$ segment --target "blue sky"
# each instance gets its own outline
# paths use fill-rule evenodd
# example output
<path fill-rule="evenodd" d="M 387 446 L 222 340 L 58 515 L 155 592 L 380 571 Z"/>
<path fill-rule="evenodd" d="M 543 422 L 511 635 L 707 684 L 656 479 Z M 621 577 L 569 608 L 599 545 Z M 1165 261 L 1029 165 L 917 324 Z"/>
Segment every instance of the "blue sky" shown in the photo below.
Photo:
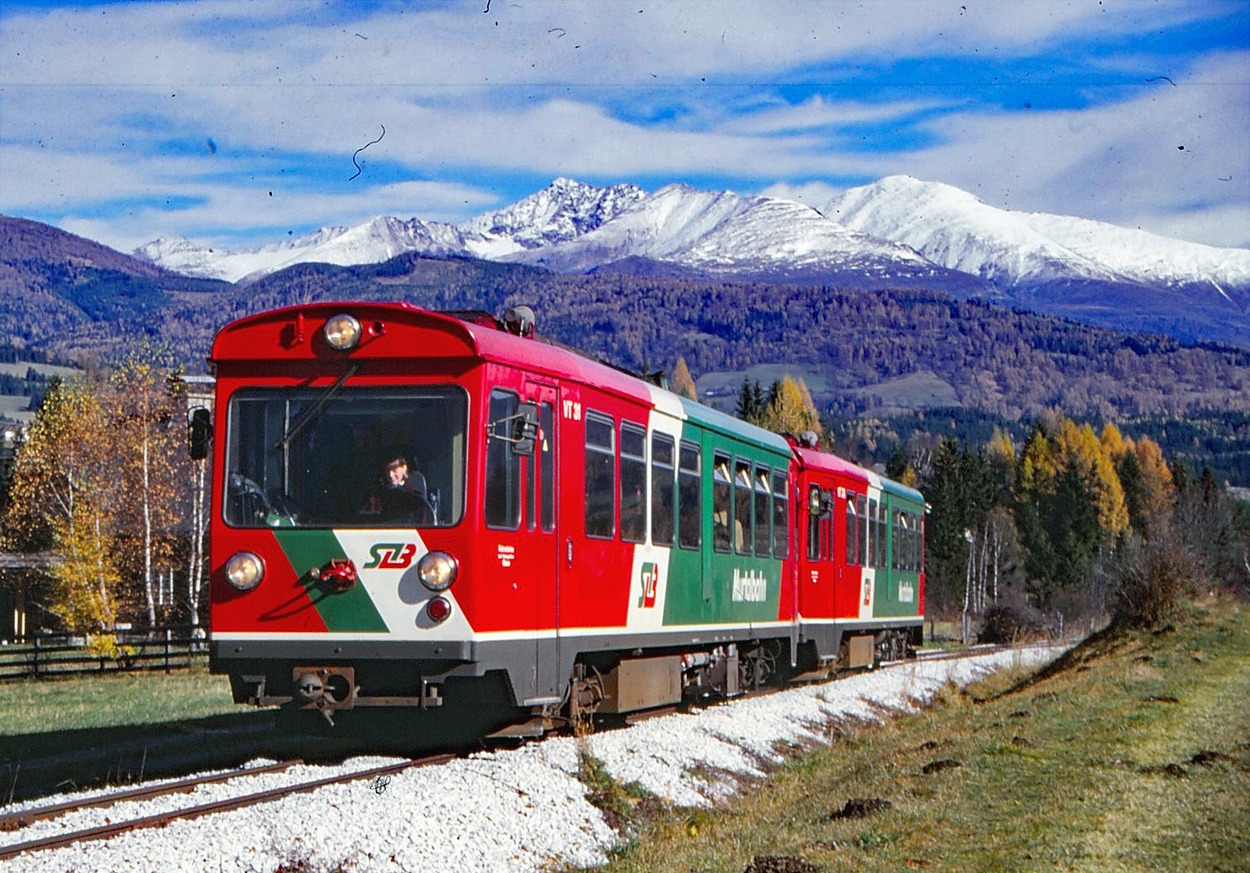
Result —
<path fill-rule="evenodd" d="M 1081 216 L 1211 245 L 1250 247 L 1250 2 L 1226 0 L 849 0 L 805 2 L 475 0 L 471 2 L 298 2 L 291 0 L 48 3 L 0 0 L 0 212 L 47 222 L 126 251 L 163 235 L 237 249 L 384 215 L 456 222 L 515 201 L 562 175 L 597 185 L 631 181 L 651 191 L 669 182 L 790 197 L 820 206 L 839 190 L 898 173 L 959 186 L 997 207 Z"/>

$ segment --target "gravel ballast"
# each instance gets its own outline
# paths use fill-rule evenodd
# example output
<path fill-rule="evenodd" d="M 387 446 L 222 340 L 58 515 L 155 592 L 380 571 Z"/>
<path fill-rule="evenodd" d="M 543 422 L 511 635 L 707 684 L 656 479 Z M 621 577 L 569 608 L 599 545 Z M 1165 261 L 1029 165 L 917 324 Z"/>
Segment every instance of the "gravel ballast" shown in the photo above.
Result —
<path fill-rule="evenodd" d="M 594 755 L 619 784 L 635 783 L 669 806 L 712 806 L 738 790 L 739 780 L 763 775 L 760 765 L 781 760 L 778 747 L 830 742 L 832 723 L 881 720 L 885 711 L 911 711 L 951 681 L 962 686 L 995 670 L 1017 665 L 1034 666 L 1055 657 L 1060 648 L 1029 648 L 959 659 L 909 662 L 819 685 L 804 686 L 690 713 L 658 717 L 625 729 L 604 732 L 581 739 L 556 737 L 511 750 L 481 753 L 434 767 L 404 771 L 389 778 L 328 786 L 261 805 L 52 851 L 26 854 L 0 864 L 0 871 L 225 871 L 328 870 L 397 871 L 447 870 L 538 871 L 558 863 L 587 868 L 607 863 L 609 851 L 623 840 L 588 798 L 590 789 L 579 781 L 579 751 Z M 111 821 L 135 818 L 277 786 L 398 761 L 392 758 L 356 758 L 338 767 L 309 766 L 207 786 L 187 795 L 82 811 L 0 836 L 0 844 L 13 844 Z M 75 798 L 73 794 L 25 804 L 34 807 Z"/>

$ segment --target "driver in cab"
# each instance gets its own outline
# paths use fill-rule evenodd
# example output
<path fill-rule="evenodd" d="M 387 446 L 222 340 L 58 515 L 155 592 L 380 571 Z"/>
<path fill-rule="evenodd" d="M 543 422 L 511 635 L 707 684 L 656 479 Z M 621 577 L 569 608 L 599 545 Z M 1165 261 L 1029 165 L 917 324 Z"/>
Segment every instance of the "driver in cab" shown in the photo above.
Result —
<path fill-rule="evenodd" d="M 426 480 L 421 472 L 410 469 L 407 459 L 401 456 L 396 456 L 385 463 L 382 490 L 370 500 L 367 511 L 377 512 L 386 520 L 403 520 L 423 524 L 433 524 L 433 512 L 427 498 Z"/>

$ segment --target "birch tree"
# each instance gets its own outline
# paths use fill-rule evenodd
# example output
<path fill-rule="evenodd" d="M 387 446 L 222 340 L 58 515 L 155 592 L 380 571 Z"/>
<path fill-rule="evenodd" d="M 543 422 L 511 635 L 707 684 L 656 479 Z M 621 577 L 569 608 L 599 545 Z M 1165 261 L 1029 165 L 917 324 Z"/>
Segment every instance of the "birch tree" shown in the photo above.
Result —
<path fill-rule="evenodd" d="M 145 348 L 129 356 L 111 378 L 106 404 L 118 465 L 117 475 L 128 497 L 124 504 L 123 526 L 139 541 L 139 550 L 128 550 L 127 568 L 141 585 L 149 627 L 157 626 L 156 574 L 172 567 L 177 531 L 190 496 L 191 475 L 185 449 L 185 403 L 178 371 L 162 360 L 160 352 Z"/>
<path fill-rule="evenodd" d="M 117 498 L 108 423 L 99 393 L 89 381 L 52 384 L 16 457 L 9 503 L 4 520 L 5 547 L 27 550 L 53 548 L 60 559 L 52 573 L 51 601 L 44 605 L 72 631 L 86 633 L 112 630 L 121 598 L 121 579 L 113 556 L 117 533 Z"/>

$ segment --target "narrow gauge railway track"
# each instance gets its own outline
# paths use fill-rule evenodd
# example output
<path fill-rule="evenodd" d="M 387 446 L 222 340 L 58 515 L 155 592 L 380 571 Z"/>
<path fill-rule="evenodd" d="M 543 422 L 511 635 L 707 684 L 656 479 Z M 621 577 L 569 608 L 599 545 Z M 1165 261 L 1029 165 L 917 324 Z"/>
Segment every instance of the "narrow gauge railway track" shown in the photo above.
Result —
<path fill-rule="evenodd" d="M 25 853 L 64 847 L 79 842 L 104 839 L 133 830 L 161 827 L 178 820 L 187 820 L 276 800 L 293 794 L 309 792 L 324 786 L 391 775 L 406 770 L 445 763 L 457 757 L 453 754 L 441 754 L 278 787 L 142 817 L 0 846 L 0 861 Z M 12 832 L 37 821 L 48 820 L 82 809 L 103 807 L 126 801 L 134 801 L 194 791 L 198 786 L 284 770 L 303 762 L 293 760 L 247 769 L 190 778 L 32 809 L 0 817 L 0 832 Z M 953 660 L 996 653 L 1021 647 L 1006 645 L 982 645 L 968 648 L 922 652 L 914 657 L 880 663 L 877 668 L 899 666 L 911 662 Z M 663 707 L 657 710 L 638 713 L 623 721 L 620 727 L 671 713 L 675 707 Z M 771 694 L 783 690 L 785 686 L 764 686 L 724 702 Z M 857 674 L 847 671 L 822 681 L 833 681 Z"/>
<path fill-rule="evenodd" d="M 80 842 L 106 839 L 119 834 L 142 829 L 163 827 L 177 820 L 188 820 L 268 802 L 294 794 L 309 792 L 325 786 L 392 775 L 405 770 L 441 764 L 453 759 L 455 755 L 443 754 L 285 785 L 137 818 L 108 823 L 103 825 L 0 846 L 0 860 L 10 859 L 26 852 L 35 852 L 65 847 Z M 197 786 L 286 769 L 300 762 L 292 761 L 230 773 L 192 778 L 147 788 L 129 790 L 82 801 L 59 804 L 10 815 L 0 821 L 22 827 L 16 822 L 25 819 L 25 823 L 54 818 L 75 810 L 192 791 Z"/>

